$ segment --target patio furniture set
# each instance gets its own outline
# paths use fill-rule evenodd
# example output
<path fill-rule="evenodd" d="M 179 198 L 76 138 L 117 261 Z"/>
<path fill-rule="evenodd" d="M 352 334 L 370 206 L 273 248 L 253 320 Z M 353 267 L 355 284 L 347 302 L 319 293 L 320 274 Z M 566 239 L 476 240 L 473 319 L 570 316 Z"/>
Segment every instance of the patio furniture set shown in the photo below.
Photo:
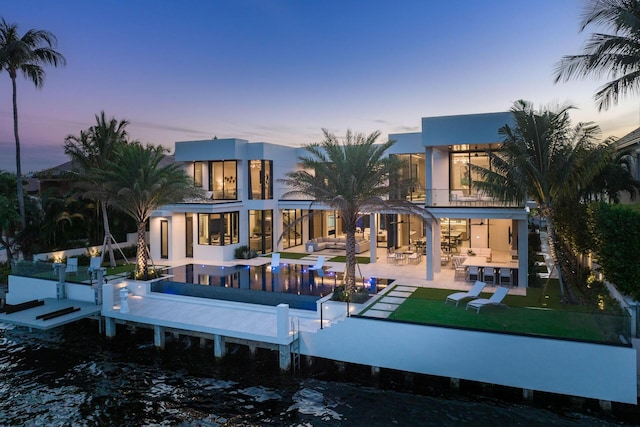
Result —
<path fill-rule="evenodd" d="M 305 247 L 306 251 L 311 253 L 326 249 L 346 249 L 346 236 L 342 236 L 340 237 L 318 237 L 310 240 L 305 243 Z M 358 254 L 369 250 L 369 240 L 363 239 L 362 237 L 356 236 L 356 245 L 355 249 Z"/>
<path fill-rule="evenodd" d="M 493 305 L 504 305 L 502 302 L 508 292 L 508 288 L 499 286 L 490 298 L 479 298 L 480 294 L 486 285 L 486 283 L 478 280 L 474 284 L 470 290 L 466 292 L 458 292 L 448 295 L 445 301 L 445 304 L 450 301 L 456 303 L 457 307 L 460 302 L 466 299 L 472 299 L 467 304 L 465 310 L 468 310 L 470 307 L 476 309 L 477 315 L 482 307 Z"/>
<path fill-rule="evenodd" d="M 387 263 L 393 264 L 401 266 L 411 263 L 412 264 L 418 264 L 421 262 L 422 256 L 421 252 L 405 251 L 401 251 L 397 252 L 390 248 L 388 248 Z"/>
<path fill-rule="evenodd" d="M 517 261 L 512 260 L 499 262 L 493 262 L 485 256 L 473 255 L 475 256 L 453 256 L 454 279 L 463 278 L 468 281 L 472 282 L 478 280 L 495 285 L 501 285 L 513 286 L 515 283 L 513 278 L 515 270 L 517 272 Z"/>

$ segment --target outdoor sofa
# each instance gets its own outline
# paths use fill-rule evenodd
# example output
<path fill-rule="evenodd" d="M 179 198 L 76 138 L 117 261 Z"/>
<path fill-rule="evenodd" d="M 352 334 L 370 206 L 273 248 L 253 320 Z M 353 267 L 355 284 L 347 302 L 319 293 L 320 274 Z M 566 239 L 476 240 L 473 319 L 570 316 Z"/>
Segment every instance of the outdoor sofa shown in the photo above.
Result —
<path fill-rule="evenodd" d="M 327 249 L 346 249 L 346 236 L 339 237 L 320 237 L 309 240 L 305 245 L 306 252 L 312 252 Z M 361 237 L 356 237 L 356 253 L 361 253 L 369 250 L 369 241 L 364 239 Z"/>

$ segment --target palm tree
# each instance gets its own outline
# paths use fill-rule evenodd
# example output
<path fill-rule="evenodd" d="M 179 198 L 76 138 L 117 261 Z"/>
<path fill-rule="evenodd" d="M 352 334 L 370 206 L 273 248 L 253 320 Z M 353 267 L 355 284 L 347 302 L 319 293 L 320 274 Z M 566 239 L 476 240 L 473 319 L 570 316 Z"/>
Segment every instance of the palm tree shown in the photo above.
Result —
<path fill-rule="evenodd" d="M 105 112 L 101 111 L 100 115 L 95 116 L 96 124 L 85 131 L 81 131 L 79 136 L 69 135 L 65 140 L 64 148 L 66 154 L 70 156 L 77 168 L 77 177 L 82 183 L 81 187 L 86 190 L 85 195 L 94 199 L 99 203 L 103 217 L 104 235 L 103 249 L 100 257 L 104 257 L 105 247 L 109 254 L 111 267 L 116 266 L 112 245 L 113 240 L 108 219 L 107 205 L 105 201 L 105 182 L 101 180 L 91 179 L 96 177 L 95 170 L 101 170 L 105 169 L 107 162 L 113 159 L 118 148 L 122 145 L 128 144 L 128 135 L 126 128 L 129 123 L 126 119 L 118 121 L 114 118 L 106 119 Z"/>
<path fill-rule="evenodd" d="M 640 79 L 640 0 L 591 0 L 590 4 L 585 10 L 579 31 L 583 31 L 591 25 L 602 25 L 612 30 L 613 34 L 594 33 L 585 45 L 581 55 L 564 56 L 558 64 L 556 71 L 555 82 L 566 81 L 575 78 L 593 76 L 598 77 L 605 76 L 613 79 L 598 89 L 594 97 L 598 106 L 599 110 L 605 110 L 617 103 L 621 95 L 639 90 Z"/>
<path fill-rule="evenodd" d="M 599 127 L 593 123 L 580 124 L 572 128 L 568 111 L 573 107 L 565 107 L 557 111 L 535 111 L 531 103 L 521 100 L 515 103 L 511 110 L 514 121 L 514 127 L 506 125 L 498 130 L 504 139 L 498 152 L 489 152 L 490 168 L 470 165 L 484 179 L 473 184 L 495 197 L 510 202 L 523 202 L 529 198 L 536 202 L 541 214 L 545 218 L 551 253 L 555 261 L 563 295 L 564 291 L 560 266 L 556 249 L 556 241 L 553 223 L 554 203 L 564 197 L 573 197 L 596 176 L 607 162 L 606 145 L 601 146 L 595 145 L 600 133 Z"/>
<path fill-rule="evenodd" d="M 620 151 L 616 150 L 614 146 L 610 144 L 609 149 L 609 161 L 604 169 L 594 178 L 589 187 L 583 189 L 583 199 L 588 200 L 598 200 L 605 201 L 609 203 L 620 203 L 620 197 L 622 193 L 628 193 L 630 198 L 634 199 L 636 195 L 640 193 L 640 181 L 634 179 L 632 171 L 634 163 L 634 159 L 632 151 L 628 149 Z"/>
<path fill-rule="evenodd" d="M 66 64 L 65 58 L 55 50 L 57 43 L 56 37 L 48 31 L 30 29 L 20 38 L 17 25 L 7 23 L 3 18 L 0 23 L 0 69 L 6 70 L 12 82 L 13 117 L 16 148 L 16 168 L 18 204 L 22 227 L 26 227 L 26 219 L 22 181 L 20 150 L 20 142 L 18 128 L 17 89 L 16 79 L 19 71 L 38 88 L 41 88 L 44 82 L 45 72 L 41 65 L 51 65 L 55 67 Z"/>
<path fill-rule="evenodd" d="M 148 277 L 147 250 L 145 234 L 147 221 L 153 211 L 166 204 L 181 202 L 187 197 L 196 197 L 200 195 L 199 190 L 192 186 L 192 182 L 179 164 L 173 163 L 166 165 L 161 164 L 165 157 L 166 149 L 160 146 L 154 146 L 148 145 L 144 147 L 139 143 L 133 142 L 119 147 L 113 160 L 108 161 L 104 169 L 95 171 L 96 178 L 106 181 L 105 190 L 106 199 L 110 205 L 134 218 L 137 223 L 137 277 Z"/>
<path fill-rule="evenodd" d="M 426 218 L 433 218 L 427 210 L 406 200 L 390 200 L 386 198 L 394 191 L 390 184 L 398 181 L 393 179 L 398 174 L 403 164 L 395 157 L 385 155 L 386 151 L 396 143 L 391 140 L 376 145 L 380 133 L 376 131 L 368 135 L 347 131 L 344 143 L 339 142 L 335 135 L 323 128 L 324 141 L 305 146 L 308 155 L 299 158 L 303 169 L 287 173 L 285 178 L 280 181 L 292 189 L 282 197 L 299 196 L 312 198 L 314 203 L 322 204 L 336 210 L 342 219 L 343 231 L 346 236 L 346 263 L 345 286 L 347 298 L 355 289 L 356 245 L 355 234 L 358 220 L 364 215 L 375 211 L 414 213 Z"/>
<path fill-rule="evenodd" d="M 11 261 L 14 254 L 14 248 L 16 244 L 15 237 L 16 231 L 19 227 L 20 223 L 20 217 L 17 208 L 17 197 L 15 189 L 16 185 L 16 180 L 13 174 L 0 170 L 0 243 L 6 250 L 8 260 Z"/>

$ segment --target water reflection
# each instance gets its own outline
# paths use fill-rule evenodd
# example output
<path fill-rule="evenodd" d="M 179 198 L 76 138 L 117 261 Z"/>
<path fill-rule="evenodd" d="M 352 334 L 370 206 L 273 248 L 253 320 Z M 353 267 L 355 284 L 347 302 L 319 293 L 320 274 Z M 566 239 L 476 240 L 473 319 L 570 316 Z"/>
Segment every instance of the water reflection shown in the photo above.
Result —
<path fill-rule="evenodd" d="M 7 341 L 0 345 L 0 417 L 3 425 L 98 426 L 180 425 L 185 426 L 229 426 L 252 425 L 296 426 L 386 426 L 390 425 L 453 426 L 463 425 L 486 426 L 604 426 L 621 425 L 619 419 L 591 417 L 562 407 L 552 411 L 495 399 L 452 395 L 433 383 L 423 387 L 424 395 L 396 391 L 403 386 L 391 376 L 382 379 L 384 390 L 367 385 L 367 369 L 355 370 L 347 377 L 322 362 L 298 376 L 277 373 L 277 355 L 260 350 L 253 361 L 245 347 L 237 346 L 230 349 L 228 357 L 218 364 L 213 361 L 211 345 L 201 349 L 198 341 L 184 337 L 168 340 L 166 350 L 160 352 L 152 347 L 152 331 L 143 330 L 136 333 L 119 326 L 117 338 L 109 340 L 96 334 L 96 322 L 84 321 L 54 331 L 33 333 L 0 325 L 6 332 Z M 329 380 L 340 377 L 341 382 Z"/>

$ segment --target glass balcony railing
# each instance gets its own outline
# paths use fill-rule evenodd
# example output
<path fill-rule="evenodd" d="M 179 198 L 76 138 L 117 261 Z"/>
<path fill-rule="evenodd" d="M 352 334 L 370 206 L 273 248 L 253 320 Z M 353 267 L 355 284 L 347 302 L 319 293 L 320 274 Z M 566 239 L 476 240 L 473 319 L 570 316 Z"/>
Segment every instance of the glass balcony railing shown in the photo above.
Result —
<path fill-rule="evenodd" d="M 429 207 L 515 207 L 524 207 L 524 203 L 512 202 L 507 202 L 487 195 L 481 192 L 467 189 L 463 190 L 437 189 L 426 190 L 425 204 Z"/>
<path fill-rule="evenodd" d="M 629 344 L 631 337 L 631 316 L 627 314 L 618 314 L 596 313 L 579 310 L 583 307 L 555 309 L 526 306 L 515 306 L 522 297 L 518 296 L 506 296 L 503 306 L 486 306 L 477 314 L 476 309 L 466 310 L 467 300 L 457 306 L 453 303 L 444 304 L 444 298 L 432 299 L 413 296 L 387 316 L 387 320 L 482 331 L 532 336 L 619 345 Z M 366 309 L 358 316 L 368 317 Z M 376 303 L 366 308 L 376 309 Z M 437 290 L 443 294 L 454 292 Z"/>

